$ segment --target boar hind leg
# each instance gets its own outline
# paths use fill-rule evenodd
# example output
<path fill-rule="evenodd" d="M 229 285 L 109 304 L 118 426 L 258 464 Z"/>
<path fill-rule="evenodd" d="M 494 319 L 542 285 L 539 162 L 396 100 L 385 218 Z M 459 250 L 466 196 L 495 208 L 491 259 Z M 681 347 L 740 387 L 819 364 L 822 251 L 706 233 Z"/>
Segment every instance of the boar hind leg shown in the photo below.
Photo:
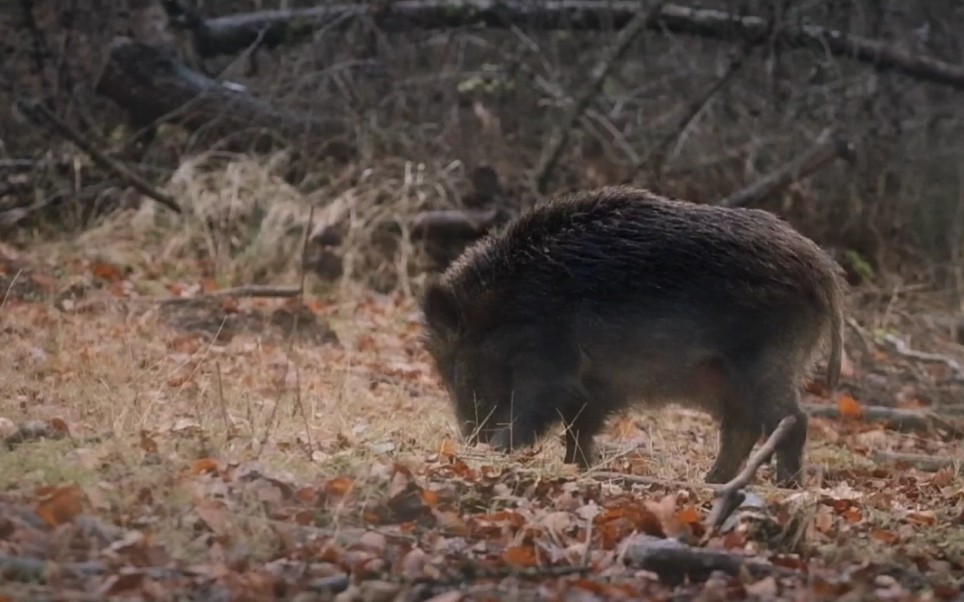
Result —
<path fill-rule="evenodd" d="M 776 448 L 775 454 L 777 462 L 776 481 L 779 486 L 797 488 L 802 486 L 803 458 L 808 428 L 808 417 L 799 406 L 799 394 L 791 381 L 775 391 L 772 398 L 774 404 L 768 408 L 764 415 L 764 432 L 767 437 L 773 432 L 784 417 L 793 416 L 797 420 Z"/>
<path fill-rule="evenodd" d="M 708 483 L 725 483 L 735 477 L 748 457 L 754 445 L 759 439 L 761 431 L 760 424 L 756 421 L 751 419 L 744 412 L 736 411 L 727 407 L 720 420 L 720 441 L 719 450 L 715 463 L 704 479 Z"/>

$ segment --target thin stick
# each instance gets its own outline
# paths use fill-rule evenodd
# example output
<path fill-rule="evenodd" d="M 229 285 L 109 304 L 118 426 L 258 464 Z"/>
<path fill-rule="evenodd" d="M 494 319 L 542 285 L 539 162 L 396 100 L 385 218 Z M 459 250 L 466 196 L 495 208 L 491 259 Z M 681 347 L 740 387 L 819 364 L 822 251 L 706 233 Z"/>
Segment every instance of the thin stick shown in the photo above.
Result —
<path fill-rule="evenodd" d="M 230 431 L 230 419 L 227 410 L 224 398 L 222 374 L 220 364 L 217 360 L 215 363 L 217 381 L 219 405 L 226 433 Z"/>
<path fill-rule="evenodd" d="M 573 103 L 554 132 L 534 172 L 534 179 L 537 190 L 541 193 L 545 192 L 554 169 L 560 158 L 572 131 L 585 111 L 601 89 L 606 78 L 632 42 L 643 30 L 650 27 L 659 16 L 665 2 L 658 2 L 650 11 L 637 13 L 629 23 L 618 32 L 614 41 L 605 51 L 592 71 L 590 80 L 580 95 Z"/>
<path fill-rule="evenodd" d="M 883 339 L 892 346 L 897 354 L 924 362 L 942 363 L 953 372 L 955 381 L 964 382 L 964 369 L 958 361 L 950 357 L 942 355 L 915 350 L 910 348 L 906 342 L 895 335 L 891 334 L 884 334 Z"/>
<path fill-rule="evenodd" d="M 300 288 L 288 286 L 266 285 L 243 285 L 241 286 L 218 290 L 206 294 L 206 296 L 219 297 L 278 297 L 282 298 L 289 297 L 296 297 L 301 292 Z"/>
<path fill-rule="evenodd" d="M 850 159 L 854 151 L 852 144 L 838 135 L 833 128 L 827 128 L 818 137 L 817 141 L 804 153 L 757 181 L 721 200 L 718 204 L 725 207 L 740 207 L 748 205 L 777 192 L 796 181 L 813 173 L 838 158 Z"/>
<path fill-rule="evenodd" d="M 731 60 L 724 74 L 692 102 L 680 120 L 676 128 L 661 141 L 650 156 L 652 166 L 651 170 L 654 183 L 661 180 L 668 150 L 674 141 L 681 139 L 690 125 L 716 95 L 719 91 L 723 89 L 742 68 L 756 44 L 748 42 L 743 45 L 742 50 Z M 631 177 L 635 178 L 645 165 L 646 160 L 640 160 L 634 166 Z"/>
<path fill-rule="evenodd" d="M 80 134 L 39 103 L 35 102 L 28 103 L 22 100 L 17 100 L 17 106 L 25 115 L 40 126 L 46 125 L 56 133 L 74 144 L 88 155 L 98 164 L 115 175 L 140 192 L 176 213 L 182 213 L 182 209 L 172 197 L 158 190 L 136 173 L 122 163 L 108 156 L 97 148 Z"/>
<path fill-rule="evenodd" d="M 736 476 L 717 490 L 714 503 L 707 520 L 708 527 L 707 538 L 711 532 L 723 524 L 726 519 L 742 502 L 744 497 L 739 491 L 747 486 L 754 477 L 760 466 L 771 457 L 777 446 L 788 434 L 791 428 L 796 424 L 797 420 L 794 416 L 784 417 L 765 442 L 748 460 L 743 470 Z"/>
<path fill-rule="evenodd" d="M 300 281 L 299 288 L 300 294 L 303 297 L 305 286 L 307 267 L 307 252 L 313 225 L 314 204 L 309 207 L 309 214 L 304 237 L 302 248 L 300 272 Z"/>
<path fill-rule="evenodd" d="M 937 457 L 925 454 L 891 452 L 878 450 L 874 452 L 873 459 L 880 464 L 889 463 L 906 464 L 925 472 L 936 472 L 946 468 L 950 468 L 954 469 L 956 464 L 956 472 L 960 474 L 964 474 L 964 459 L 958 459 L 947 457 Z"/>

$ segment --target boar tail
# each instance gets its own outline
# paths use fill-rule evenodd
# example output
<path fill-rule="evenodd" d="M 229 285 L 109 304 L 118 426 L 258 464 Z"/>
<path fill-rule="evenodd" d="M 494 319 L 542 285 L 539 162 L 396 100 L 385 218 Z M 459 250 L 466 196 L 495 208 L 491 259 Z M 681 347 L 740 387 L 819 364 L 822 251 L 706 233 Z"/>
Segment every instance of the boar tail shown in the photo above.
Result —
<path fill-rule="evenodd" d="M 826 372 L 826 381 L 831 392 L 835 389 L 840 377 L 841 369 L 844 331 L 843 327 L 844 319 L 842 294 L 838 291 L 834 291 L 830 305 L 830 343 L 831 347 Z"/>

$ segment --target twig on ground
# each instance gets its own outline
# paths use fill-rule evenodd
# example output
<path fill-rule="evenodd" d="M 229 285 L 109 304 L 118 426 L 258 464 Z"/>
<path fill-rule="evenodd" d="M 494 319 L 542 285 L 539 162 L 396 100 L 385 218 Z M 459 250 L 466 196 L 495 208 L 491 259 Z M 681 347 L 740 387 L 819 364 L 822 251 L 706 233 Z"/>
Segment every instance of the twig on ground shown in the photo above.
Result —
<path fill-rule="evenodd" d="M 691 547 L 675 539 L 668 539 L 645 535 L 639 535 L 627 541 L 622 555 L 624 563 L 634 568 L 650 571 L 659 575 L 660 579 L 670 584 L 679 584 L 686 580 L 701 581 L 709 577 L 713 572 L 720 571 L 732 576 L 737 575 L 744 569 L 758 577 L 774 574 L 787 575 L 799 574 L 793 570 L 758 561 L 748 557 L 726 551 Z"/>
<path fill-rule="evenodd" d="M 954 375 L 952 380 L 964 383 L 964 369 L 958 361 L 952 358 L 939 354 L 925 352 L 911 349 L 904 340 L 892 334 L 884 334 L 883 338 L 885 342 L 892 346 L 895 352 L 901 356 L 925 362 L 936 363 L 941 363 L 948 367 Z"/>
<path fill-rule="evenodd" d="M 957 438 L 964 436 L 964 426 L 931 412 L 881 406 L 860 406 L 860 418 L 866 422 L 880 422 L 888 429 L 900 432 L 914 432 L 933 433 L 939 430 L 946 430 L 949 436 Z M 806 404 L 802 407 L 810 416 L 815 417 L 842 420 L 843 416 L 836 405 Z"/>
<path fill-rule="evenodd" d="M 308 248 L 313 228 L 314 205 L 309 206 L 309 213 L 307 223 L 305 227 L 305 232 L 302 247 L 300 266 L 299 295 L 303 298 L 307 271 L 307 260 Z"/>
<path fill-rule="evenodd" d="M 794 416 L 786 416 L 780 422 L 761 447 L 748 459 L 744 468 L 737 476 L 716 490 L 715 499 L 706 521 L 709 526 L 705 538 L 709 538 L 711 533 L 723 523 L 728 517 L 742 502 L 745 497 L 741 490 L 745 488 L 754 477 L 760 466 L 771 457 L 777 446 L 795 424 L 797 420 Z"/>
<path fill-rule="evenodd" d="M 964 474 L 964 460 L 952 458 L 938 457 L 924 454 L 904 453 L 881 451 L 874 451 L 874 461 L 881 463 L 891 463 L 906 464 L 925 472 L 936 472 L 945 468 L 953 468 L 960 474 Z"/>
<path fill-rule="evenodd" d="M 688 481 L 636 475 L 630 475 L 617 472 L 607 471 L 591 471 L 585 476 L 597 481 L 620 481 L 626 483 L 646 485 L 658 485 L 677 488 L 718 490 L 721 486 L 717 484 L 708 483 L 696 481 Z"/>
<path fill-rule="evenodd" d="M 299 287 L 270 285 L 244 285 L 236 287 L 221 289 L 189 297 L 167 297 L 159 299 L 153 299 L 156 301 L 174 303 L 182 302 L 186 303 L 208 298 L 244 297 L 251 298 L 291 298 L 299 296 L 303 290 Z"/>
<path fill-rule="evenodd" d="M 577 565 L 545 566 L 526 568 L 503 567 L 492 569 L 479 569 L 473 564 L 466 564 L 465 569 L 450 577 L 416 577 L 411 579 L 403 578 L 399 580 L 404 583 L 433 585 L 440 586 L 464 585 L 472 581 L 483 580 L 498 580 L 510 577 L 537 580 L 549 577 L 561 577 L 570 575 L 587 573 L 593 570 L 592 565 Z"/>
<path fill-rule="evenodd" d="M 88 155 L 103 168 L 112 173 L 143 194 L 176 213 L 182 213 L 182 209 L 172 197 L 158 190 L 139 175 L 122 163 L 108 156 L 98 149 L 80 134 L 39 103 L 30 103 L 18 99 L 17 106 L 25 115 L 41 127 L 47 127 L 74 144 Z"/>
<path fill-rule="evenodd" d="M 624 28 L 620 29 L 614 41 L 603 53 L 593 70 L 588 83 L 578 98 L 576 98 L 560 122 L 559 126 L 554 130 L 534 172 L 533 179 L 539 192 L 544 193 L 547 189 L 552 173 L 564 150 L 573 129 L 585 111 L 601 89 L 603 83 L 615 64 L 620 59 L 634 39 L 645 29 L 652 26 L 653 21 L 659 16 L 663 6 L 666 2 L 662 1 L 646 12 L 638 12 Z"/>

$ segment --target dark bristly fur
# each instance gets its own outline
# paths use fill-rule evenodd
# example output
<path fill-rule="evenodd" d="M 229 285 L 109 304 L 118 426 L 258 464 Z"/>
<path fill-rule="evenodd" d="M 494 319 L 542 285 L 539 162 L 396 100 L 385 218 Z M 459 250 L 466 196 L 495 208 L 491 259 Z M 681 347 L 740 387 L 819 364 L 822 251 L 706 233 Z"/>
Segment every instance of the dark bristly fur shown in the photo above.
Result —
<path fill-rule="evenodd" d="M 450 393 L 464 435 L 505 450 L 532 444 L 560 418 L 567 427 L 566 462 L 591 463 L 593 438 L 609 415 L 635 401 L 651 405 L 676 403 L 710 412 L 720 422 L 720 451 L 706 481 L 724 482 L 736 475 L 760 435 L 768 435 L 785 415 L 797 416 L 797 424 L 776 452 L 778 482 L 799 486 L 808 419 L 799 406 L 798 385 L 823 341 L 829 339 L 831 351 L 825 374 L 830 388 L 835 387 L 840 372 L 843 280 L 839 266 L 815 244 L 767 211 L 716 207 L 665 199 L 640 189 L 612 187 L 562 197 L 530 210 L 502 230 L 472 245 L 426 292 L 423 301 L 427 346 Z"/>

